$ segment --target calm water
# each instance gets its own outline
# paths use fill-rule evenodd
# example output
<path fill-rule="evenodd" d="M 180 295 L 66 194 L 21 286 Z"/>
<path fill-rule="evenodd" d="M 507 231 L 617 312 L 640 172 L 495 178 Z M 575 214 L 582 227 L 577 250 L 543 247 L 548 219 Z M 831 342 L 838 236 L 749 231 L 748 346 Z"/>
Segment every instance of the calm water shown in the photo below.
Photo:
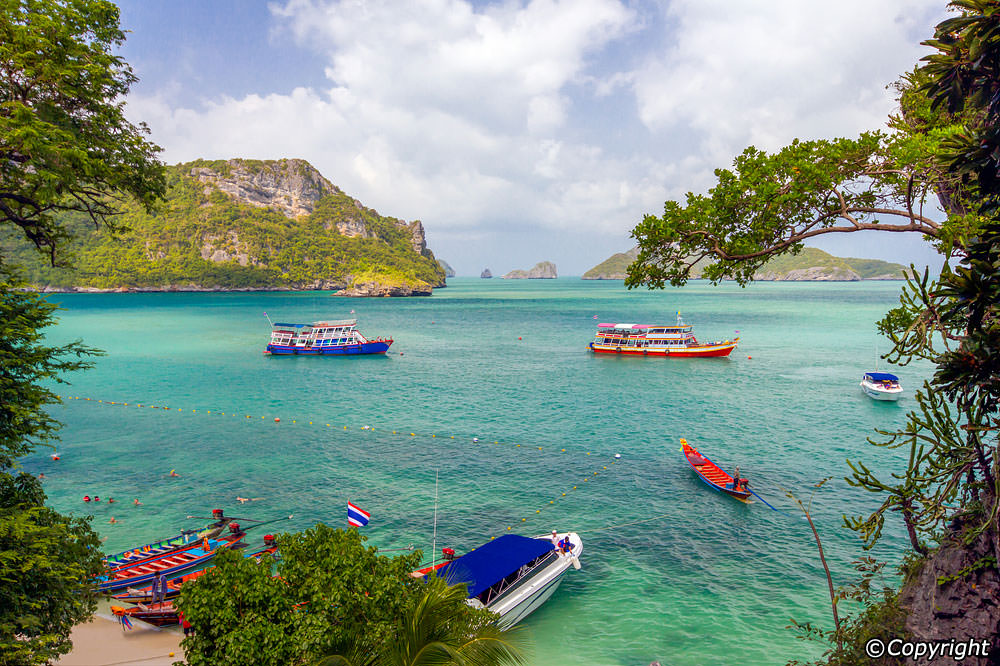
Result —
<path fill-rule="evenodd" d="M 45 473 L 51 502 L 58 510 L 92 514 L 111 551 L 205 522 L 184 519 L 219 507 L 234 515 L 265 518 L 294 514 L 280 529 L 301 529 L 319 520 L 343 526 L 348 498 L 374 514 L 364 533 L 379 548 L 432 547 L 435 473 L 440 475 L 437 544 L 464 551 L 511 529 L 530 536 L 556 529 L 578 531 L 584 539 L 583 570 L 569 571 L 554 598 L 524 623 L 533 640 L 533 664 L 579 663 L 637 665 L 776 664 L 817 654 L 786 628 L 790 618 L 831 625 L 826 585 L 808 526 L 801 516 L 776 513 L 759 502 L 748 507 L 710 491 L 695 478 L 678 451 L 681 436 L 727 469 L 739 464 L 763 498 L 794 515 L 786 488 L 807 499 L 815 482 L 833 476 L 811 503 L 838 584 L 852 577 L 851 561 L 863 554 L 857 537 L 840 527 L 843 515 L 871 511 L 878 499 L 843 482 L 848 456 L 885 471 L 901 467 L 903 454 L 866 445 L 873 428 L 901 426 L 912 398 L 893 404 L 871 402 L 858 389 L 860 374 L 873 366 L 877 319 L 898 301 L 899 283 L 696 285 L 659 292 L 627 292 L 619 282 L 482 280 L 454 279 L 430 298 L 341 300 L 326 293 L 266 294 L 110 294 L 53 296 L 66 309 L 49 338 L 60 341 L 79 338 L 108 352 L 91 371 L 76 374 L 60 392 L 75 397 L 53 411 L 65 424 L 57 463 L 44 451 L 24 461 L 28 471 Z M 701 340 L 719 339 L 740 330 L 743 342 L 730 358 L 674 360 L 594 356 L 586 351 L 597 321 L 672 322 L 679 310 Z M 348 317 L 353 307 L 365 335 L 395 337 L 390 356 L 382 358 L 271 358 L 261 355 L 269 330 L 263 311 L 279 322 Z M 904 540 L 893 522 L 876 554 L 891 559 Z M 909 394 L 930 372 L 928 365 L 899 370 Z M 120 504 L 83 505 L 82 495 L 114 496 Z M 240 506 L 235 497 L 263 498 Z"/>

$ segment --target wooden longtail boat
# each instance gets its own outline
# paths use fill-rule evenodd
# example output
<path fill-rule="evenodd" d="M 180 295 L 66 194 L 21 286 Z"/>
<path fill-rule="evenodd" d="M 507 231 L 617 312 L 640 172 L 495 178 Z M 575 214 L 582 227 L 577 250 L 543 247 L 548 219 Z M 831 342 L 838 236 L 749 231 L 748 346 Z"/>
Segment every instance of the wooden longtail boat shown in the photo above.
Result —
<path fill-rule="evenodd" d="M 733 482 L 733 477 L 724 471 L 717 465 L 688 444 L 687 440 L 682 438 L 680 442 L 687 461 L 701 480 L 714 490 L 725 494 L 745 503 L 750 503 L 751 491 L 744 485 L 734 489 Z"/>
<path fill-rule="evenodd" d="M 152 583 L 141 588 L 129 587 L 126 592 L 114 596 L 114 600 L 134 604 L 149 604 L 153 602 Z M 200 570 L 167 580 L 167 590 L 163 598 L 169 600 L 179 596 L 181 588 L 184 584 L 203 575 L 214 567 L 213 565 Z M 244 558 L 258 558 L 266 554 L 273 554 L 278 550 L 273 535 L 269 534 L 264 537 L 265 548 L 254 550 L 245 548 Z"/>
<path fill-rule="evenodd" d="M 216 538 L 234 518 L 225 517 L 222 509 L 216 509 L 211 512 L 216 522 L 210 524 L 203 528 L 182 531 L 180 534 L 147 544 L 134 547 L 116 554 L 105 557 L 105 563 L 107 567 L 112 569 L 133 564 L 143 560 L 157 557 L 196 544 L 206 538 Z"/>
<path fill-rule="evenodd" d="M 171 600 L 163 603 L 151 604 L 142 604 L 129 608 L 112 605 L 111 610 L 114 615 L 121 620 L 125 616 L 139 620 L 155 626 L 162 626 L 175 625 L 180 623 L 178 611 Z"/>
<path fill-rule="evenodd" d="M 172 577 L 204 567 L 209 562 L 222 550 L 237 547 L 244 535 L 238 524 L 234 522 L 229 524 L 230 534 L 223 539 L 206 539 L 190 546 L 155 558 L 140 561 L 134 564 L 109 570 L 106 575 L 99 578 L 98 589 L 103 592 L 114 592 L 150 583 L 161 574 Z"/>

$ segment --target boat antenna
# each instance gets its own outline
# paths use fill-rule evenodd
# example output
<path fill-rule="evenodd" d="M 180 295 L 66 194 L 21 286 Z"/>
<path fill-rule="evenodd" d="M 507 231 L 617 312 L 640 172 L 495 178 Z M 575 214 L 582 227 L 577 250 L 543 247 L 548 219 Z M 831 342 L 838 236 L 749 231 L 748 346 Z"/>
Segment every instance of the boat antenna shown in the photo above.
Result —
<path fill-rule="evenodd" d="M 273 329 L 273 324 L 270 319 L 266 311 L 263 313 L 269 324 L 269 327 L 270 325 Z"/>
<path fill-rule="evenodd" d="M 432 549 L 431 553 L 432 557 L 431 563 L 433 564 L 436 559 L 436 534 L 437 520 L 438 498 L 438 484 L 439 470 L 435 470 L 435 491 L 434 514 L 433 530 L 432 545 Z"/>

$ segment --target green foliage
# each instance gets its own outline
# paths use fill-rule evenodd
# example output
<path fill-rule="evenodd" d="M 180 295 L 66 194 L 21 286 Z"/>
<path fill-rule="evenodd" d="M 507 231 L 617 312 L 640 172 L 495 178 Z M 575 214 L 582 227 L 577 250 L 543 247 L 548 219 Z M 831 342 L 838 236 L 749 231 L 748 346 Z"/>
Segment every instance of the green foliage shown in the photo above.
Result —
<path fill-rule="evenodd" d="M 123 197 L 131 197 L 148 209 L 164 189 L 161 166 L 154 156 L 160 148 L 146 141 L 147 127 L 132 125 L 124 115 L 125 97 L 136 78 L 125 61 L 113 53 L 124 41 L 117 6 L 104 0 L 4 0 L 0 20 L 0 224 L 14 224 L 37 248 L 47 253 L 51 263 L 63 263 L 57 252 L 67 235 L 59 214 L 69 211 L 80 212 L 91 225 L 114 227 L 113 218 Z"/>
<path fill-rule="evenodd" d="M 487 611 L 473 610 L 466 604 L 466 585 L 449 586 L 443 579 L 434 577 L 420 586 L 415 602 L 398 620 L 395 631 L 389 639 L 381 642 L 372 641 L 362 634 L 356 634 L 348 655 L 335 655 L 320 661 L 320 666 L 411 666 L 460 664 L 464 666 L 487 666 L 522 663 L 521 630 L 500 630 L 494 623 L 495 616 Z"/>
<path fill-rule="evenodd" d="M 96 594 L 88 582 L 103 570 L 98 537 L 86 520 L 62 516 L 44 505 L 45 495 L 38 480 L 29 474 L 0 471 L 0 663 L 12 666 L 46 664 L 59 655 L 68 653 L 71 647 L 69 633 L 73 625 L 87 619 L 96 609 Z"/>
<path fill-rule="evenodd" d="M 39 444 L 51 440 L 58 425 L 43 408 L 59 401 L 48 382 L 65 382 L 61 374 L 92 366 L 82 358 L 99 352 L 83 345 L 79 341 L 56 347 L 45 345 L 43 329 L 54 323 L 54 313 L 58 308 L 35 293 L 23 290 L 23 285 L 11 278 L 4 280 L 0 270 L 0 471 L 14 466 L 16 459 L 29 453 Z"/>
<path fill-rule="evenodd" d="M 52 268 L 37 260 L 27 246 L 11 237 L 0 241 L 34 286 L 61 288 L 72 286 L 139 289 L 188 288 L 225 289 L 312 288 L 329 282 L 341 287 L 367 279 L 412 286 L 441 284 L 444 273 L 429 251 L 424 255 L 413 250 L 409 228 L 366 208 L 338 190 L 330 191 L 318 201 L 312 214 L 293 220 L 276 210 L 241 203 L 212 186 L 197 181 L 189 175 L 194 167 L 207 167 L 226 175 L 232 171 L 228 162 L 199 161 L 167 168 L 166 201 L 152 214 L 139 205 L 124 205 L 120 222 L 127 229 L 111 236 L 93 229 L 81 215 L 62 217 L 74 240 L 67 245 L 76 270 Z M 338 233 L 336 224 L 346 219 L 362 223 L 374 237 L 349 237 Z M 241 165 L 251 172 L 276 163 L 241 160 Z M 217 251 L 229 257 L 222 262 L 208 259 Z"/>
<path fill-rule="evenodd" d="M 397 620 L 411 607 L 421 582 L 407 575 L 419 565 L 420 553 L 391 558 L 377 554 L 377 549 L 363 546 L 365 539 L 354 530 L 342 531 L 320 524 L 302 533 L 281 535 L 278 539 L 281 557 L 277 567 L 278 578 L 271 577 L 271 568 L 234 555 L 219 556 L 218 566 L 208 574 L 184 586 L 179 603 L 196 634 L 185 639 L 184 646 L 188 665 L 310 664 L 329 654 L 347 654 L 359 636 L 365 636 L 378 645 L 387 641 L 395 634 Z"/>
<path fill-rule="evenodd" d="M 702 276 L 715 282 L 730 278 L 745 286 L 773 256 L 802 251 L 802 241 L 822 234 L 864 230 L 915 231 L 935 238 L 941 226 L 921 210 L 933 186 L 935 173 L 922 163 L 900 164 L 893 155 L 898 136 L 869 131 L 856 139 L 796 141 L 772 155 L 749 146 L 734 162 L 734 170 L 716 169 L 717 184 L 705 195 L 688 194 L 684 205 L 667 200 L 662 217 L 647 215 L 631 232 L 639 242 L 640 255 L 630 267 L 626 285 L 661 288 L 667 283 L 680 286 L 690 278 L 695 263 L 709 261 Z M 885 217 L 902 219 L 897 223 L 885 222 Z"/>

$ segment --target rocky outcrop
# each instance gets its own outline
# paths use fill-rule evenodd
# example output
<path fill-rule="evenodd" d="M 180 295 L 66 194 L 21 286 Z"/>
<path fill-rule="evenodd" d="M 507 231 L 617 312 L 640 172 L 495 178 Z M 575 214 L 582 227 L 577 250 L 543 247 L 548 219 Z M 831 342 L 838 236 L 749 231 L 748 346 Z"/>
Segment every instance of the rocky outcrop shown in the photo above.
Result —
<path fill-rule="evenodd" d="M 190 175 L 199 181 L 210 185 L 245 203 L 257 206 L 276 208 L 288 217 L 293 218 L 311 213 L 319 199 L 330 193 L 342 192 L 304 159 L 285 159 L 269 161 L 231 159 L 218 168 L 196 166 L 191 168 Z"/>
<path fill-rule="evenodd" d="M 432 286 L 425 283 L 415 284 L 395 284 L 389 285 L 377 282 L 365 282 L 354 284 L 335 293 L 334 296 L 359 297 L 392 297 L 415 296 L 432 296 Z"/>
<path fill-rule="evenodd" d="M 504 275 L 502 279 L 553 279 L 557 277 L 556 267 L 554 263 L 546 261 L 537 263 L 533 268 L 526 270 L 514 270 Z"/>
<path fill-rule="evenodd" d="M 991 647 L 991 655 L 1000 655 L 1000 579 L 987 532 L 970 545 L 961 544 L 959 539 L 946 543 L 926 561 L 918 574 L 904 585 L 898 596 L 898 603 L 910 612 L 905 625 L 914 640 L 935 641 L 947 641 L 954 638 L 961 641 L 986 640 Z M 968 657 L 961 663 L 981 666 L 999 662 Z"/>
<path fill-rule="evenodd" d="M 492 278 L 493 276 L 489 268 L 484 268 L 484 269 L 481 274 L 480 277 L 484 279 Z"/>
<path fill-rule="evenodd" d="M 445 261 L 441 259 L 437 259 L 438 263 L 444 271 L 446 278 L 451 278 L 456 276 L 454 269 Z"/>
<path fill-rule="evenodd" d="M 761 281 L 859 281 L 863 279 L 853 270 L 839 267 L 812 267 L 800 269 L 792 269 L 782 274 L 769 271 L 758 272 L 754 276 L 754 280 Z"/>

